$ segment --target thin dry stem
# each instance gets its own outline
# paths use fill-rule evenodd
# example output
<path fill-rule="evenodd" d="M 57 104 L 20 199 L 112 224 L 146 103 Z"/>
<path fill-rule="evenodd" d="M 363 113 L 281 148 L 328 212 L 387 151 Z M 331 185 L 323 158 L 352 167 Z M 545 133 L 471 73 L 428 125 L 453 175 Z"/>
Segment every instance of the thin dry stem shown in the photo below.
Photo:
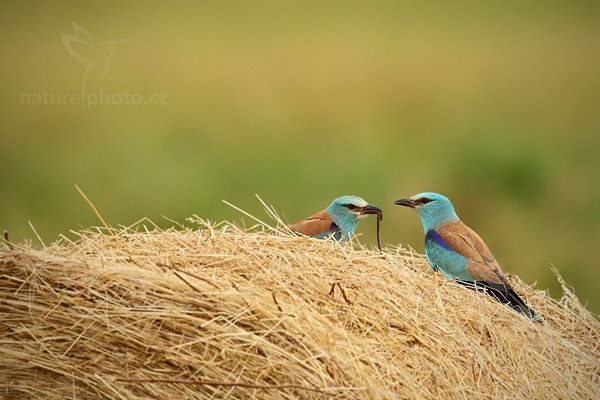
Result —
<path fill-rule="evenodd" d="M 75 185 L 75 187 L 80 194 L 92 209 L 108 233 L 112 235 L 113 234 L 112 230 L 108 224 L 105 221 L 95 206 L 91 201 L 85 194 L 78 186 L 79 185 Z"/>

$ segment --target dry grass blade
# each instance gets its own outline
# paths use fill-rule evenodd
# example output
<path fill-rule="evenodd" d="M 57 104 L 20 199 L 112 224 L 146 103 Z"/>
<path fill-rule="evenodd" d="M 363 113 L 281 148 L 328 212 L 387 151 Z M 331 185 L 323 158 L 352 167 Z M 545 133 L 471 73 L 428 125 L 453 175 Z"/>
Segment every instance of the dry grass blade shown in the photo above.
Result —
<path fill-rule="evenodd" d="M 234 205 L 225 200 L 222 200 L 224 204 L 225 204 L 254 220 L 262 226 L 273 232 L 276 232 L 277 230 L 268 224 L 257 218 L 249 213 Z"/>
<path fill-rule="evenodd" d="M 28 221 L 28 223 L 32 230 L 36 236 L 38 240 L 44 249 L 45 248 L 47 247 L 44 242 L 41 238 L 37 231 L 31 222 L 32 221 Z"/>
<path fill-rule="evenodd" d="M 78 185 L 75 185 L 75 188 L 88 204 L 92 209 L 95 214 L 98 218 L 104 227 L 106 229 L 107 233 L 112 234 L 112 230 L 109 226 L 105 221 L 95 206 L 92 202 L 79 187 Z"/>
<path fill-rule="evenodd" d="M 2 238 L 4 243 L 3 243 L 7 248 L 11 249 L 13 248 L 12 244 L 9 239 L 9 233 L 6 229 L 5 231 L 4 229 Z"/>
<path fill-rule="evenodd" d="M 559 302 L 511 277 L 514 286 L 543 317 L 546 323 L 536 325 L 483 295 L 447 281 L 427 267 L 424 257 L 401 247 L 387 247 L 385 257 L 361 247 L 267 232 L 249 232 L 228 223 L 212 224 L 195 217 L 201 229 L 144 229 L 156 225 L 145 219 L 139 225 L 112 229 L 113 237 L 91 229 L 77 233 L 77 240 L 64 239 L 40 251 L 22 245 L 0 252 L 0 394 L 6 398 L 71 398 L 300 399 L 485 398 L 596 399 L 600 391 L 600 324 L 568 288 Z M 332 281 L 340 288 L 341 297 L 327 295 Z"/>
<path fill-rule="evenodd" d="M 269 216 L 277 222 L 277 226 L 282 228 L 284 232 L 292 234 L 294 233 L 281 218 L 272 206 L 268 206 L 257 193 L 255 195 L 259 201 L 263 206 L 265 210 L 269 215 Z"/>

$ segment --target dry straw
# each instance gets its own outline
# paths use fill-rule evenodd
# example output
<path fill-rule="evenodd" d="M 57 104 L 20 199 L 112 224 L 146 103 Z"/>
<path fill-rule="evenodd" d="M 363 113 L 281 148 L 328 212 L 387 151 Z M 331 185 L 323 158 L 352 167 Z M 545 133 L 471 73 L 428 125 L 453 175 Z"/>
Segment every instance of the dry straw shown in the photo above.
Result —
<path fill-rule="evenodd" d="M 375 399 L 483 399 L 488 398 L 597 399 L 600 392 L 600 324 L 565 286 L 560 302 L 512 277 L 511 284 L 544 317 L 545 324 L 534 324 L 487 297 L 449 282 L 428 268 L 423 256 L 401 247 L 386 247 L 384 255 L 356 244 L 346 245 L 292 236 L 286 232 L 243 229 L 227 223 L 213 224 L 194 218 L 201 228 L 158 229 L 146 220 L 130 228 L 79 232 L 75 242 L 65 238 L 41 251 L 25 246 L 10 245 L 0 252 L 0 398 L 63 399 L 109 398 L 114 399 L 296 399 L 300 398 Z"/>

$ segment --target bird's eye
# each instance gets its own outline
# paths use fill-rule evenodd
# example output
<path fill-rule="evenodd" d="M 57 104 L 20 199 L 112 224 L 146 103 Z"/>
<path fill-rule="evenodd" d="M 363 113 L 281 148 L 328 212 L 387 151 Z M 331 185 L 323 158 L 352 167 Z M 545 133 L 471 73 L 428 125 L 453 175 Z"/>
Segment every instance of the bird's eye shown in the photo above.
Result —
<path fill-rule="evenodd" d="M 425 198 L 427 197 L 423 197 L 417 200 L 418 205 L 423 205 L 428 203 L 432 201 L 433 201 L 433 199 Z"/>
<path fill-rule="evenodd" d="M 346 206 L 349 210 L 354 211 L 358 208 L 358 207 L 352 204 L 347 204 Z"/>

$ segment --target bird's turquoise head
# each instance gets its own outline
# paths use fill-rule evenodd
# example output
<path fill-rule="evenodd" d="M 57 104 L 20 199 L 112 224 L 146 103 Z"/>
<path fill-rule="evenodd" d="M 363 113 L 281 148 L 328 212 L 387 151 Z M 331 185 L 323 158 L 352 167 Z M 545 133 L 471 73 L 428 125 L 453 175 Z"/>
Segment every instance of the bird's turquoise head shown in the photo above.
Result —
<path fill-rule="evenodd" d="M 339 227 L 342 232 L 342 236 L 343 240 L 349 240 L 354 234 L 359 223 L 359 219 L 369 214 L 378 214 L 381 220 L 383 215 L 381 209 L 368 203 L 362 198 L 355 196 L 343 196 L 338 198 L 337 198 L 324 210 L 330 215 L 334 222 Z"/>
<path fill-rule="evenodd" d="M 431 192 L 425 192 L 406 198 L 395 201 L 395 205 L 407 206 L 415 209 L 420 218 L 426 233 L 432 229 L 436 229 L 443 224 L 459 220 L 449 199 L 442 195 Z"/>

